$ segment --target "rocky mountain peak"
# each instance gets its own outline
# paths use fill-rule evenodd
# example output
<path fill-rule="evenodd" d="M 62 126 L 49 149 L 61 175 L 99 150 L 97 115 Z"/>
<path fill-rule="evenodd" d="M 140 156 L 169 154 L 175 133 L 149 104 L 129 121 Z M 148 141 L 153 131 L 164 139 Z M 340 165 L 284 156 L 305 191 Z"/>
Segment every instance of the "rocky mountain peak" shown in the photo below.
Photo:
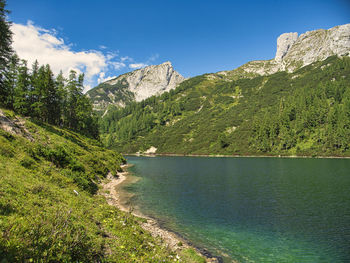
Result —
<path fill-rule="evenodd" d="M 105 110 L 109 104 L 114 104 L 122 107 L 132 101 L 141 101 L 154 95 L 159 95 L 174 88 L 185 79 L 182 75 L 175 71 L 170 61 L 167 61 L 159 65 L 152 65 L 118 76 L 118 77 L 100 84 L 100 85 L 89 91 L 88 94 L 93 102 L 95 110 Z"/>
<path fill-rule="evenodd" d="M 285 33 L 280 35 L 277 40 L 277 48 L 275 58 L 270 60 L 251 61 L 232 71 L 224 71 L 217 73 L 221 75 L 237 78 L 245 78 L 254 77 L 260 75 L 267 75 L 282 71 L 292 72 L 302 67 L 318 61 L 322 61 L 329 57 L 334 55 L 341 56 L 350 56 L 350 24 L 346 24 L 344 25 L 336 26 L 327 30 L 321 29 L 306 32 L 298 36 L 298 33 Z"/>
<path fill-rule="evenodd" d="M 172 63 L 169 61 L 167 61 L 161 64 L 159 65 L 162 65 L 172 67 Z"/>
<path fill-rule="evenodd" d="M 284 45 L 290 45 L 290 46 L 285 54 L 279 62 L 282 63 L 281 68 L 283 70 L 293 71 L 301 66 L 305 66 L 317 61 L 321 61 L 332 55 L 336 55 L 340 56 L 349 55 L 350 49 L 350 24 L 344 24 L 346 25 L 337 26 L 327 30 L 321 29 L 307 32 L 300 35 L 296 40 L 287 40 L 280 42 Z M 283 33 L 279 39 L 284 35 Z"/>
<path fill-rule="evenodd" d="M 159 65 L 152 65 L 135 71 L 128 74 L 126 80 L 129 84 L 129 90 L 135 94 L 135 101 L 141 101 L 156 94 L 160 94 L 164 92 L 175 88 L 178 84 L 184 80 L 184 77 L 174 70 L 174 69 L 170 61 L 163 63 Z"/>
<path fill-rule="evenodd" d="M 277 40 L 277 49 L 275 59 L 277 62 L 281 62 L 283 58 L 287 53 L 292 45 L 297 41 L 298 37 L 298 33 L 296 32 L 292 33 L 285 33 L 279 36 Z"/>

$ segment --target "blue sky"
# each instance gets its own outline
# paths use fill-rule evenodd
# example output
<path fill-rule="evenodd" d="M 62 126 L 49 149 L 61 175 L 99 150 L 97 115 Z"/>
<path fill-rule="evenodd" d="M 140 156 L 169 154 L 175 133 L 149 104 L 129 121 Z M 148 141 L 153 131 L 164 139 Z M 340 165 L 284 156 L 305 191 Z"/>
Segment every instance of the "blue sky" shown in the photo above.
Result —
<path fill-rule="evenodd" d="M 97 1 L 87 0 L 83 1 L 75 0 L 8 0 L 7 8 L 12 12 L 9 17 L 14 24 L 26 26 L 16 28 L 23 36 L 15 41 L 20 42 L 18 49 L 25 49 L 24 44 L 30 45 L 31 37 L 23 32 L 26 30 L 38 31 L 40 38 L 45 34 L 45 41 L 50 41 L 51 48 L 68 50 L 72 56 L 78 54 L 77 63 L 88 63 L 87 67 L 79 65 L 82 72 L 89 70 L 88 87 L 94 86 L 100 80 L 127 72 L 142 65 L 157 64 L 170 60 L 175 69 L 186 77 L 207 73 L 233 69 L 251 60 L 270 59 L 274 57 L 276 49 L 276 40 L 279 35 L 286 32 L 294 32 L 303 33 L 307 31 L 322 28 L 327 29 L 340 24 L 350 23 L 350 0 L 311 0 L 279 1 L 275 0 L 257 1 L 229 1 L 219 0 L 215 1 L 179 0 L 146 0 L 123 1 L 101 0 Z M 48 62 L 56 63 L 61 53 L 47 52 L 46 56 L 57 56 Z M 61 61 L 63 69 L 71 60 L 67 59 Z M 22 56 L 35 56 L 29 49 Z M 45 60 L 44 55 L 39 53 L 41 60 Z M 33 38 L 33 45 L 38 46 Z"/>

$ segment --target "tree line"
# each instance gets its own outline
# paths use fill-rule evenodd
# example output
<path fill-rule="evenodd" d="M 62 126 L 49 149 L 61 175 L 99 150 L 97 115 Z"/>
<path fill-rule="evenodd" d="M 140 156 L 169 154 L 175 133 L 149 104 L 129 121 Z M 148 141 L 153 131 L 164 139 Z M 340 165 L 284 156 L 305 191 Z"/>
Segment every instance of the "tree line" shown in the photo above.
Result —
<path fill-rule="evenodd" d="M 83 94 L 83 88 L 84 75 L 71 71 L 68 78 L 64 77 L 62 71 L 55 77 L 49 65 L 39 65 L 38 61 L 34 62 L 31 68 L 29 68 L 26 61 L 19 58 L 11 48 L 12 40 L 12 33 L 10 29 L 10 24 L 6 19 L 5 1 L 0 0 L 0 106 L 10 109 L 19 114 L 30 117 L 36 120 L 54 125 L 68 128 L 94 138 L 99 138 L 97 118 L 93 112 L 92 104 L 88 98 Z"/>

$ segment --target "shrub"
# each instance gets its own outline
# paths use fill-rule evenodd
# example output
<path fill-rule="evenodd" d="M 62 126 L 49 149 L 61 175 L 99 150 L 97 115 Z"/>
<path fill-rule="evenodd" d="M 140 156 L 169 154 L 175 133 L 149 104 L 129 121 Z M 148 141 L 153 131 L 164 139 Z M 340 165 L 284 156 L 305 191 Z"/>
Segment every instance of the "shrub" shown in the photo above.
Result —
<path fill-rule="evenodd" d="M 35 160 L 30 157 L 26 156 L 20 161 L 21 166 L 22 166 L 28 169 L 33 169 L 35 166 Z"/>
<path fill-rule="evenodd" d="M 33 214 L 28 218 L 21 218 L 16 220 L 16 222 L 10 223 L 5 226 L 4 232 L 10 234 L 2 238 L 7 242 L 0 242 L 7 245 L 0 250 L 5 254 L 1 255 L 4 262 L 92 262 L 96 262 L 102 255 L 102 247 L 97 240 L 88 235 L 85 227 L 76 222 L 70 211 L 65 208 L 61 208 L 53 211 L 43 211 L 37 214 Z"/>
<path fill-rule="evenodd" d="M 95 194 L 98 190 L 98 187 L 96 183 L 92 181 L 92 179 L 88 177 L 86 173 L 76 172 L 71 171 L 66 169 L 64 173 L 64 175 L 71 179 L 77 184 L 79 188 L 88 192 L 91 194 Z"/>
<path fill-rule="evenodd" d="M 48 149 L 48 151 L 46 153 L 46 159 L 50 161 L 56 165 L 57 167 L 61 167 L 63 168 L 65 167 L 72 162 L 72 158 L 63 146 L 57 146 L 53 149 Z"/>

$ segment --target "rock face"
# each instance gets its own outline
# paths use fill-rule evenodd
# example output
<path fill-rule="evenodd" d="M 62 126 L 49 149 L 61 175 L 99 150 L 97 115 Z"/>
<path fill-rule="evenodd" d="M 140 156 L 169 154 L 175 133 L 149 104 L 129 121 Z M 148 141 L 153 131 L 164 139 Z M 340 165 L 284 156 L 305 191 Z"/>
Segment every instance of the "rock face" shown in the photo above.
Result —
<path fill-rule="evenodd" d="M 317 61 L 321 61 L 332 55 L 336 55 L 340 56 L 349 55 L 350 49 L 350 24 L 337 26 L 327 30 L 319 29 L 321 30 L 309 31 L 300 35 L 294 43 L 290 47 L 281 61 L 279 61 L 276 53 L 275 61 L 281 63 L 280 68 L 283 70 L 293 71 L 301 66 L 305 66 Z"/>
<path fill-rule="evenodd" d="M 285 71 L 292 72 L 304 66 L 308 65 L 317 61 L 321 61 L 330 56 L 336 55 L 339 56 L 350 56 L 350 24 L 345 24 L 326 30 L 322 29 L 306 32 L 298 37 L 298 33 L 285 33 L 279 36 L 277 40 L 277 48 L 275 58 L 271 60 L 251 61 L 232 71 L 228 71 L 218 72 L 219 75 L 228 76 L 232 78 L 253 77 L 260 75 L 266 75 L 275 73 L 279 71 Z"/>
<path fill-rule="evenodd" d="M 96 110 L 105 110 L 109 104 L 117 105 L 122 107 L 133 100 L 138 102 L 154 95 L 158 95 L 175 88 L 180 83 L 185 79 L 184 77 L 174 70 L 170 62 L 166 62 L 159 65 L 153 65 L 124 74 L 114 79 L 105 82 L 87 92 L 88 95 L 93 102 L 94 108 Z"/>
<path fill-rule="evenodd" d="M 285 33 L 279 36 L 277 40 L 277 50 L 276 54 L 275 59 L 277 62 L 281 62 L 283 58 L 287 53 L 291 46 L 297 41 L 298 37 L 298 33 L 294 32 L 296 33 Z"/>
<path fill-rule="evenodd" d="M 135 101 L 139 102 L 151 96 L 165 92 L 175 88 L 178 84 L 184 80 L 184 77 L 174 70 L 170 62 L 166 62 L 159 65 L 154 65 L 150 66 L 140 69 L 128 74 L 125 78 L 129 85 L 129 90 L 134 93 L 135 97 Z M 120 77 L 106 82 L 106 84 L 113 85 L 117 83 L 120 79 Z"/>

